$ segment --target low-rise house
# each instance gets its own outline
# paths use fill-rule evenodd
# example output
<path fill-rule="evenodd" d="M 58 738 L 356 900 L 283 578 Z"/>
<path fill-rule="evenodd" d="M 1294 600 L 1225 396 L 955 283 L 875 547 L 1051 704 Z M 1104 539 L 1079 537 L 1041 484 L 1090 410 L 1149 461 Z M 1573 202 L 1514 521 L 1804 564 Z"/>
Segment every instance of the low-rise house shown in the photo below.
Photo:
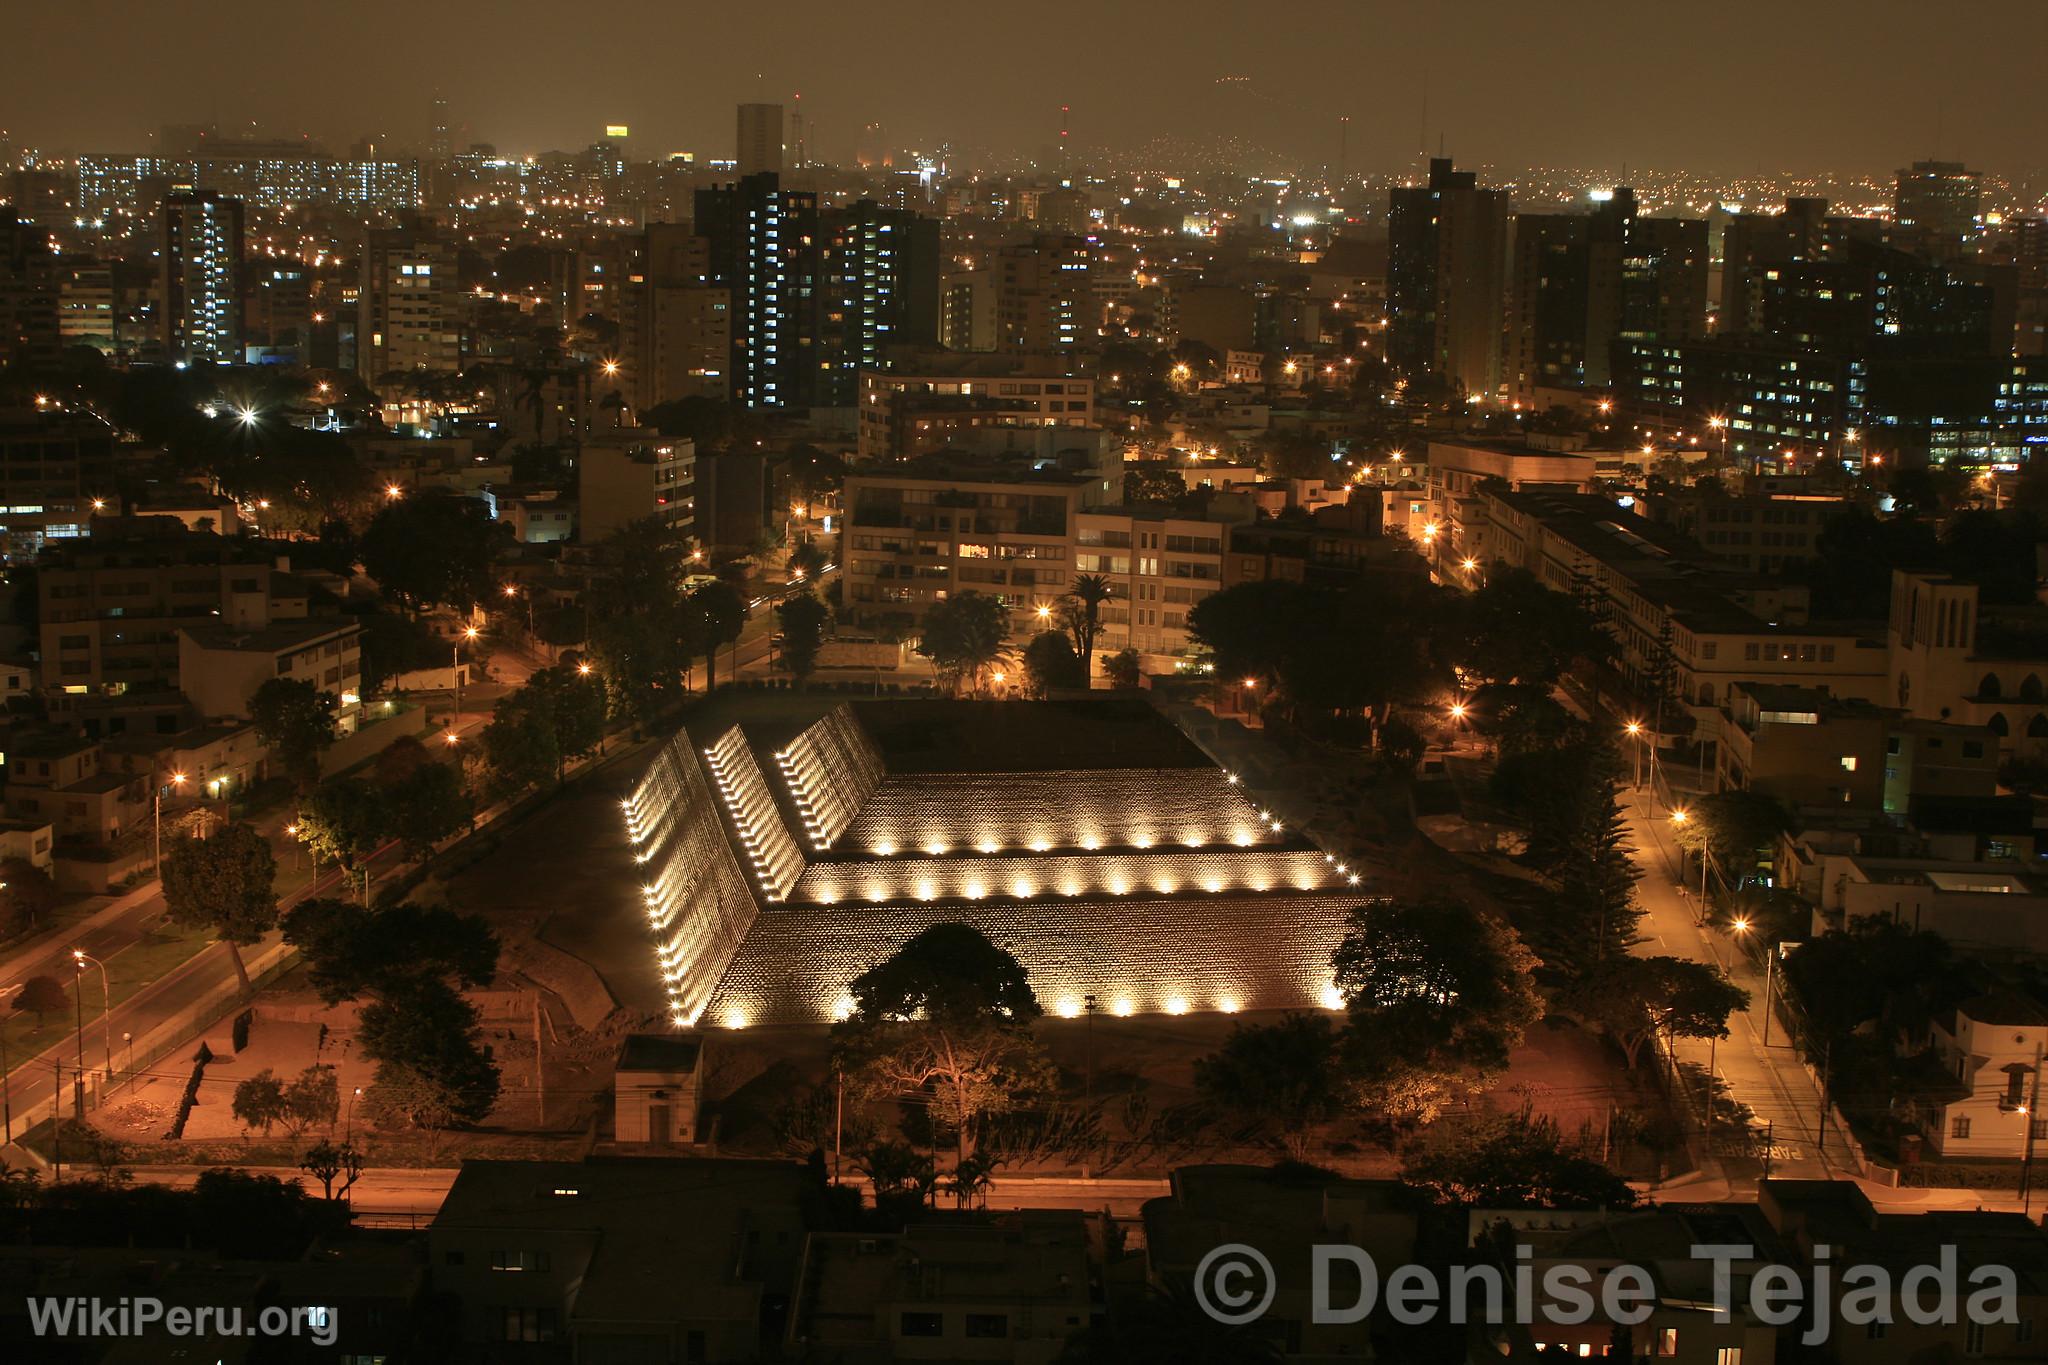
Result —
<path fill-rule="evenodd" d="M 1966 1000 L 1930 1024 L 1930 1052 L 1935 1062 L 1958 1083 L 1953 1092 L 1925 1095 L 1916 1102 L 1928 1146 L 1944 1157 L 1990 1157 L 2021 1159 L 2032 1144 L 2048 1140 L 2048 1120 L 2035 1112 L 2039 1105 L 2036 1077 L 2048 1042 L 2048 1010 L 2026 994 L 2003 990 Z"/>
<path fill-rule="evenodd" d="M 261 685 L 272 678 L 287 677 L 311 683 L 336 699 L 336 726 L 344 735 L 354 729 L 361 703 L 360 626 L 353 618 L 338 617 L 276 622 L 253 630 L 224 625 L 187 627 L 180 632 L 179 669 L 182 688 L 200 714 L 210 718 L 247 717 L 249 701 Z"/>
<path fill-rule="evenodd" d="M 1253 1329 L 1291 1358 L 1364 1357 L 1371 1353 L 1371 1321 L 1319 1322 L 1312 1310 L 1313 1248 L 1318 1243 L 1347 1243 L 1363 1249 L 1377 1266 L 1401 1265 L 1413 1259 L 1417 1228 L 1404 1188 L 1396 1182 L 1295 1177 L 1264 1167 L 1218 1165 L 1180 1168 L 1172 1173 L 1172 1194 L 1146 1203 L 1142 1209 L 1150 1277 L 1161 1290 L 1186 1289 L 1208 1253 L 1222 1244 L 1239 1243 L 1254 1248 L 1270 1262 L 1276 1289 L 1273 1303 Z M 1358 1290 L 1333 1283 L 1331 1302 L 1343 1303 Z"/>
<path fill-rule="evenodd" d="M 1068 1338 L 1086 1328 L 1093 1314 L 1088 1233 L 1082 1213 L 1070 1210 L 1018 1210 L 983 1224 L 913 1225 L 900 1234 L 813 1232 L 807 1241 L 786 1343 L 792 1357 L 851 1362 L 1009 1362 L 1013 1365 L 1047 1365 L 1059 1358 Z"/>
<path fill-rule="evenodd" d="M 663 1145 L 695 1143 L 702 1067 L 702 1040 L 694 1035 L 632 1034 L 626 1040 L 615 1069 L 615 1140 L 621 1144 Z"/>
<path fill-rule="evenodd" d="M 150 813 L 149 779 L 106 766 L 100 742 L 78 736 L 56 735 L 17 740 L 7 755 L 6 814 L 12 820 L 51 826 L 59 839 L 99 846 L 112 843 Z"/>
<path fill-rule="evenodd" d="M 563 1161 L 465 1161 L 428 1233 L 434 1287 L 459 1299 L 462 1337 L 488 1359 L 540 1362 L 627 1361 L 717 1362 L 759 1359 L 771 1345 L 763 1325 L 771 1306 L 792 1295 L 804 1241 L 805 1166 L 792 1162 L 634 1157 Z"/>
<path fill-rule="evenodd" d="M 1727 1315 L 1716 1314 L 1715 1262 L 1694 1252 L 1701 1246 L 1743 1247 L 1748 1254 L 1730 1254 L 1732 1284 L 1745 1287 L 1767 1266 L 1797 1266 L 1754 1204 L 1704 1204 L 1615 1211 L 1473 1210 L 1469 1215 L 1473 1243 L 1489 1252 L 1503 1274 L 1527 1264 L 1534 1290 L 1529 1313 L 1507 1314 L 1480 1327 L 1475 1359 L 1522 1361 L 1579 1358 L 1668 1361 L 1673 1365 L 1772 1365 L 1778 1357 L 1779 1328 L 1763 1321 L 1741 1293 L 1730 1293 Z M 1651 1292 L 1647 1317 L 1636 1323 L 1607 1315 L 1603 1282 L 1624 1265 L 1648 1273 Z M 1584 1321 L 1570 1322 L 1576 1304 L 1546 1291 L 1567 1276 L 1578 1276 L 1595 1301 Z"/>

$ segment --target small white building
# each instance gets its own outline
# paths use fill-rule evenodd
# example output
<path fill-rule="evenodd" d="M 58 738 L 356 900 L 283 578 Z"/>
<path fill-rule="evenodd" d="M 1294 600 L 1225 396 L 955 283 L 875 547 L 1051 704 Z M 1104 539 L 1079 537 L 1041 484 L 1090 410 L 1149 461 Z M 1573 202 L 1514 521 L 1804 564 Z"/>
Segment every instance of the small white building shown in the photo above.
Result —
<path fill-rule="evenodd" d="M 629 1034 L 615 1069 L 615 1138 L 618 1143 L 660 1146 L 695 1143 L 702 1063 L 701 1038 L 695 1034 Z"/>
<path fill-rule="evenodd" d="M 1968 999 L 1931 1026 L 1933 1055 L 1964 1090 L 1960 1097 L 1921 1103 L 1930 1146 L 1944 1157 L 2022 1158 L 2026 1154 L 2030 1125 L 2034 1144 L 2048 1143 L 2048 1120 L 2037 1114 L 2035 1076 L 2048 1043 L 2048 1010 L 2027 996 L 2010 990 Z"/>

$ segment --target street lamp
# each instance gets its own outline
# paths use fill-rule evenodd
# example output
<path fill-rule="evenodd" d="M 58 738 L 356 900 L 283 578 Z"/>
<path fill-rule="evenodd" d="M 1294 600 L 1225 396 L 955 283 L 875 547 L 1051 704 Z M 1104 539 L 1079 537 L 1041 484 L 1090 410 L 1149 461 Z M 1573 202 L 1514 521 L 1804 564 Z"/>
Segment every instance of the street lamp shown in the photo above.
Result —
<path fill-rule="evenodd" d="M 458 639 L 454 642 L 452 668 L 454 675 L 454 692 L 455 712 L 453 723 L 459 726 L 462 703 L 462 679 L 460 650 L 464 641 L 474 641 L 480 633 L 474 625 L 465 627 Z"/>
<path fill-rule="evenodd" d="M 111 1083 L 113 1076 L 111 1049 L 111 996 L 105 964 L 95 957 L 75 948 L 72 953 L 78 971 L 82 973 L 87 962 L 98 968 L 102 980 L 103 994 L 103 1022 L 107 1080 Z"/>
<path fill-rule="evenodd" d="M 1769 1047 L 1772 1015 L 1772 992 L 1774 976 L 1775 953 L 1769 945 L 1764 945 L 1764 953 L 1766 961 L 1766 993 L 1764 1005 L 1765 1015 L 1765 1023 L 1763 1035 L 1763 1046 Z M 1738 918 L 1732 922 L 1732 928 L 1739 933 L 1747 933 L 1751 931 L 1750 921 L 1746 918 Z"/>
<path fill-rule="evenodd" d="M 1641 786 L 1641 768 L 1642 748 L 1640 740 L 1643 727 L 1639 721 L 1628 721 L 1624 727 L 1625 733 L 1632 739 L 1637 741 L 1632 750 L 1634 761 L 1634 779 L 1632 785 L 1633 789 L 1639 790 Z"/>
<path fill-rule="evenodd" d="M 161 860 L 161 802 L 163 787 L 161 783 L 156 788 L 154 800 L 154 856 L 153 869 L 160 874 Z M 170 774 L 169 781 L 173 787 L 181 788 L 188 779 L 184 772 Z"/>

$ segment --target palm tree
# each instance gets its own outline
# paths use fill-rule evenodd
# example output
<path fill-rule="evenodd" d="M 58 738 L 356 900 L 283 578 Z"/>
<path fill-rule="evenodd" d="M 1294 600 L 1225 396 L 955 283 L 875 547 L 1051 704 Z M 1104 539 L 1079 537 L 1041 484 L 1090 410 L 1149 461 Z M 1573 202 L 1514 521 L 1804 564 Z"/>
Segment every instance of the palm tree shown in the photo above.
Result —
<path fill-rule="evenodd" d="M 1108 579 L 1101 574 L 1085 573 L 1077 576 L 1062 602 L 1061 617 L 1082 662 L 1084 677 L 1092 687 L 1092 661 L 1095 647 L 1101 632 L 1100 606 L 1112 597 L 1112 588 Z"/>

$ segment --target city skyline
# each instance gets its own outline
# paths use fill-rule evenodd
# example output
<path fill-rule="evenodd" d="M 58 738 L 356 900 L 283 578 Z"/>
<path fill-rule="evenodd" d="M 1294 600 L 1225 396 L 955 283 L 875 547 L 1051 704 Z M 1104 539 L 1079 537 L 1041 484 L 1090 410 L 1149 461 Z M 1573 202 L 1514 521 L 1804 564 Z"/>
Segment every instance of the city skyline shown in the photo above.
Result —
<path fill-rule="evenodd" d="M 349 67 L 349 79 L 309 94 L 301 64 L 267 55 L 331 42 L 330 16 L 279 14 L 236 3 L 217 7 L 206 22 L 172 28 L 112 25 L 54 8 L 18 16 L 0 121 L 16 140 L 60 153 L 146 149 L 162 124 L 211 122 L 268 136 L 308 136 L 339 150 L 364 137 L 426 147 L 436 94 L 448 101 L 455 143 L 486 142 L 518 155 L 585 146 L 613 123 L 631 127 L 633 154 L 653 158 L 687 150 L 703 161 L 732 155 L 731 105 L 748 99 L 801 103 L 813 125 L 813 159 L 849 163 L 867 125 L 878 124 L 887 143 L 997 162 L 1035 157 L 1058 142 L 1064 105 L 1076 156 L 1203 155 L 1225 146 L 1242 161 L 1402 175 L 1440 146 L 1470 165 L 1684 168 L 1729 176 L 1818 170 L 1880 174 L 1921 156 L 1965 160 L 2017 180 L 2037 173 L 2043 120 L 2026 102 L 2027 57 L 2048 34 L 2048 15 L 2013 0 L 1977 6 L 1970 22 L 1920 32 L 1903 0 L 1860 6 L 1855 26 L 1820 7 L 1790 12 L 1746 0 L 1720 9 L 1714 22 L 1596 3 L 1570 25 L 1485 0 L 1413 13 L 1378 4 L 1314 4 L 1294 13 L 1290 33 L 1247 44 L 1225 8 L 1205 3 L 1102 14 L 1056 5 L 1048 22 L 1017 26 L 949 13 L 942 33 L 926 38 L 927 7 L 902 2 L 855 12 L 683 15 L 625 0 L 593 28 L 581 14 L 515 5 L 484 30 L 454 16 L 375 3 L 352 11 L 351 23 L 393 36 Z M 103 81 L 86 83 L 33 56 L 91 40 Z M 905 35 L 907 81 L 873 53 L 888 34 Z M 721 53 L 756 53 L 724 70 Z"/>

